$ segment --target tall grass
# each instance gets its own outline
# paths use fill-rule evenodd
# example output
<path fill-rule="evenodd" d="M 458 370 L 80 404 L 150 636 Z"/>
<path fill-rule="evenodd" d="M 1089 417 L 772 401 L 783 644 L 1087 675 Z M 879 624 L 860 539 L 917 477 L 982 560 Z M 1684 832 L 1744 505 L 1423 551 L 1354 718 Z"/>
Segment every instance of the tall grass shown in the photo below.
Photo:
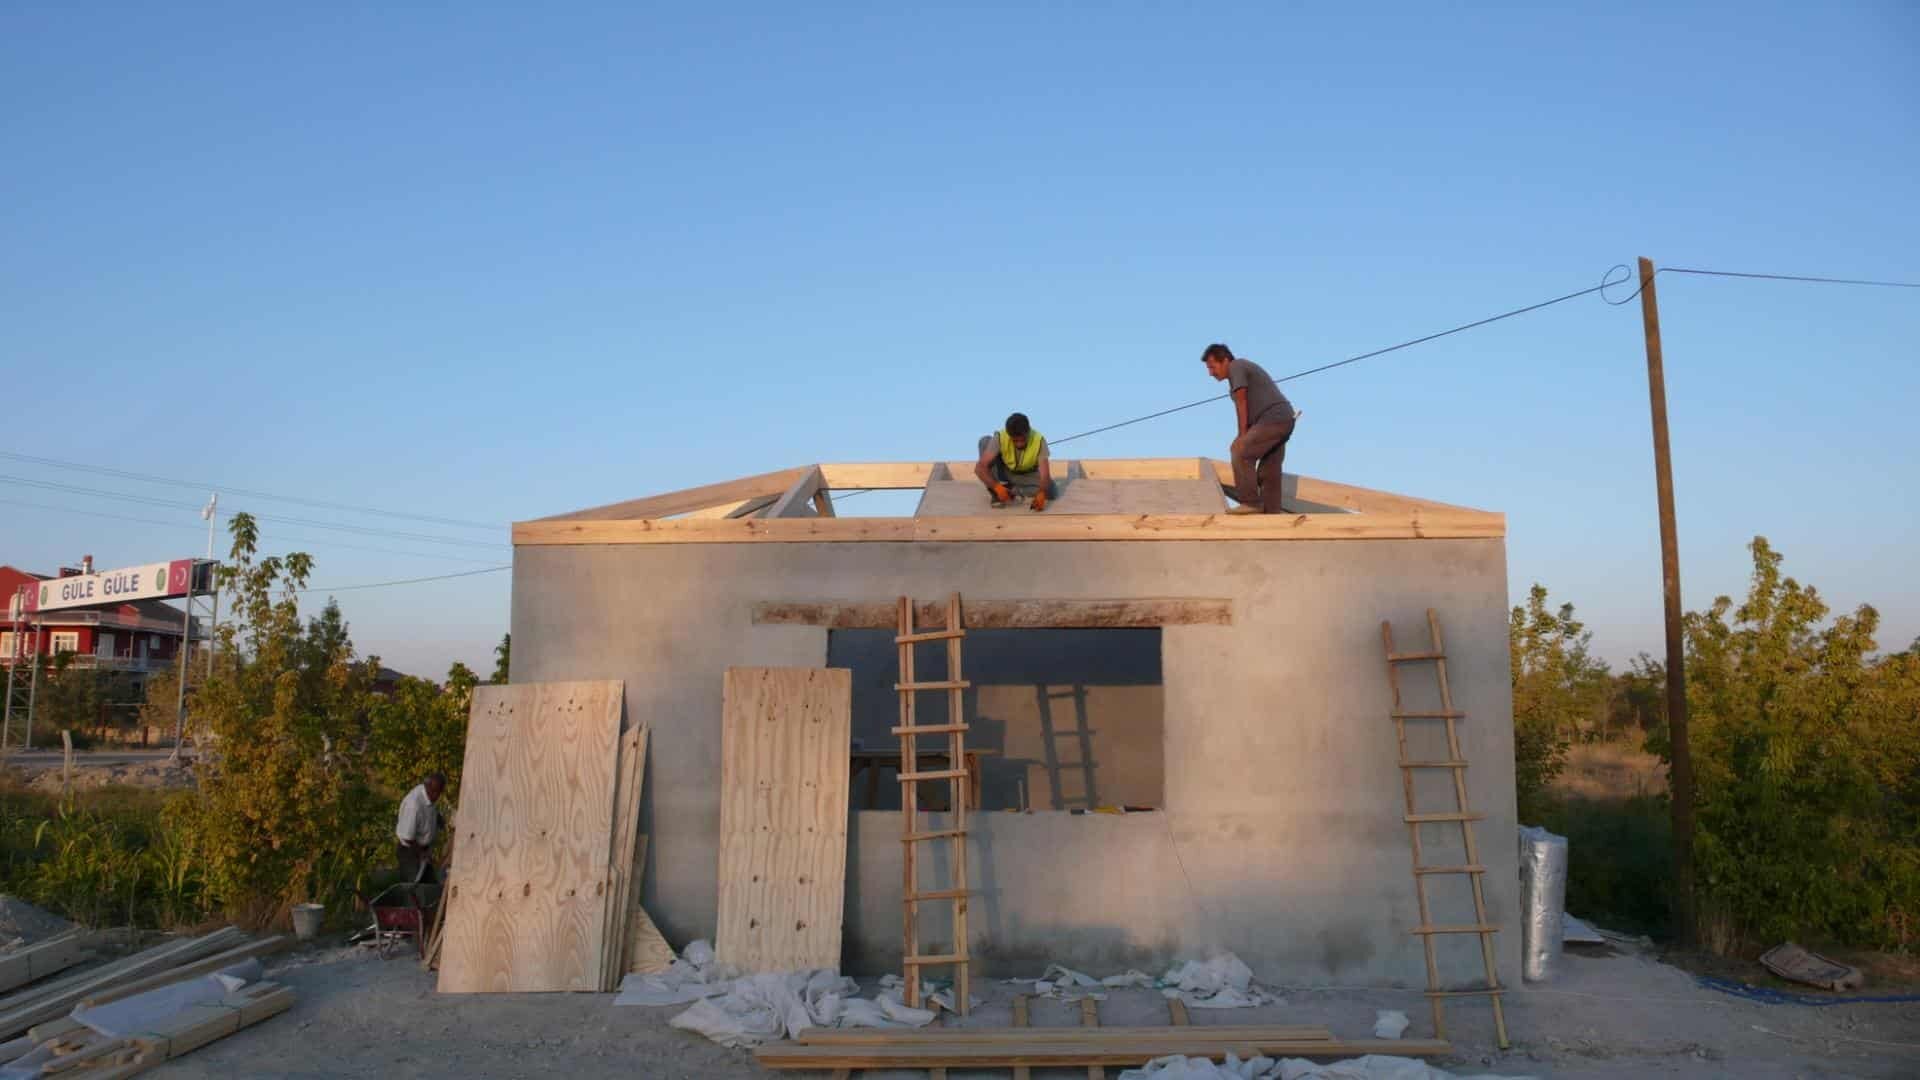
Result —
<path fill-rule="evenodd" d="M 181 926 L 203 921 L 208 914 L 203 876 L 192 857 L 190 839 L 168 821 L 166 794 L 132 787 L 106 787 L 59 797 L 7 783 L 0 785 L 0 889 L 75 921 L 89 925 Z"/>

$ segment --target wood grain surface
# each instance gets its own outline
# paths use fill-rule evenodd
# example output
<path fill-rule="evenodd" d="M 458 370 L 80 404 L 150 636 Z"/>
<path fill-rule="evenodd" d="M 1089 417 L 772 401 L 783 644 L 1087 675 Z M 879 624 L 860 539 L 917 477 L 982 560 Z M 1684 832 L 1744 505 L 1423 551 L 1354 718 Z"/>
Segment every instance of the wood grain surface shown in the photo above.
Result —
<path fill-rule="evenodd" d="M 845 669 L 781 668 L 729 668 L 725 673 L 717 953 L 718 960 L 750 972 L 779 972 L 840 966 L 848 814 L 851 672 Z"/>
<path fill-rule="evenodd" d="M 447 923 L 443 936 L 439 988 L 443 992 L 597 991 L 603 974 L 606 907 L 611 902 L 609 873 L 623 690 L 618 680 L 476 687 L 462 777 L 460 876 L 450 889 Z"/>

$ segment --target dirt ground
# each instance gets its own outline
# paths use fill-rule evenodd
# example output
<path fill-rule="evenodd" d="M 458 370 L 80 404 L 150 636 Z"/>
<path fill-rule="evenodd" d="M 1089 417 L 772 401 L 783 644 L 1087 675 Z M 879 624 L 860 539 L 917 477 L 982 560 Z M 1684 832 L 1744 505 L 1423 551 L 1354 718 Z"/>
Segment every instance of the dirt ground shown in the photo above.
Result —
<path fill-rule="evenodd" d="M 717 1080 L 767 1076 L 744 1051 L 729 1050 L 666 1025 L 683 1008 L 613 1008 L 610 996 L 554 995 L 438 996 L 431 976 L 408 957 L 383 961 L 364 950 L 336 946 L 284 957 L 271 976 L 295 987 L 301 999 L 291 1012 L 169 1063 L 149 1076 L 216 1080 L 265 1075 L 307 1078 L 383 1077 L 608 1078 L 654 1077 Z M 1439 1064 L 1456 1072 L 1577 1080 L 1623 1080 L 1630 1077 L 1909 1078 L 1920 1076 L 1920 1003 L 1815 1007 L 1758 1004 L 1699 987 L 1688 973 L 1641 953 L 1571 955 L 1553 984 L 1517 991 L 1507 999 L 1512 1050 L 1494 1050 L 1490 1008 L 1479 1000 L 1450 1005 L 1448 1018 L 1458 1055 Z M 1416 992 L 1365 990 L 1290 991 L 1281 1005 L 1216 1013 L 1194 1010 L 1194 1023 L 1324 1023 L 1340 1036 L 1365 1037 L 1379 1008 L 1403 1009 L 1414 1020 L 1408 1038 L 1430 1034 L 1423 998 Z M 1107 1025 L 1165 1023 L 1165 1002 L 1152 990 L 1115 991 L 1100 1007 Z M 1015 987 L 996 981 L 975 989 L 986 1001 L 966 1024 L 1007 1026 Z M 1038 1000 L 1031 1015 L 1035 1026 L 1078 1024 L 1078 1009 L 1063 1002 Z M 919 1072 L 863 1075 L 922 1078 Z M 976 1074 L 1005 1080 L 1006 1072 Z"/>

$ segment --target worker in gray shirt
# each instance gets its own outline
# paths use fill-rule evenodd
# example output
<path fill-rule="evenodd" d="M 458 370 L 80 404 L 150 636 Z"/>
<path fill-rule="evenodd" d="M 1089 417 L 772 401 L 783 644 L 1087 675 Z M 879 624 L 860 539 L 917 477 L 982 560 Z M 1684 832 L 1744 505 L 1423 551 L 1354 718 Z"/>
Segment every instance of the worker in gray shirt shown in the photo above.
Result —
<path fill-rule="evenodd" d="M 1286 445 L 1294 430 L 1297 413 L 1268 373 L 1255 362 L 1235 357 L 1226 345 L 1217 343 L 1207 346 L 1202 358 L 1209 374 L 1215 379 L 1228 381 L 1237 417 L 1237 435 L 1229 448 L 1234 477 L 1233 497 L 1242 504 L 1231 512 L 1282 514 L 1282 467 Z"/>

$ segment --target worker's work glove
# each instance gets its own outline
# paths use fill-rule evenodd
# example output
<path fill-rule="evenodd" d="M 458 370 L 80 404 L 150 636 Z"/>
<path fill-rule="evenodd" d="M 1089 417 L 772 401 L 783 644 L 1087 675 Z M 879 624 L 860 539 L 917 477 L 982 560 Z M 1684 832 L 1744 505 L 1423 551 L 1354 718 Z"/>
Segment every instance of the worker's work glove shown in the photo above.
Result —
<path fill-rule="evenodd" d="M 991 488 L 993 503 L 996 507 L 1003 506 L 1012 501 L 1012 496 L 1006 484 L 995 483 Z"/>
<path fill-rule="evenodd" d="M 1030 509 L 1035 512 L 1044 511 L 1047 505 L 1047 494 L 1045 490 L 1041 488 L 1033 497 L 1030 503 Z"/>

